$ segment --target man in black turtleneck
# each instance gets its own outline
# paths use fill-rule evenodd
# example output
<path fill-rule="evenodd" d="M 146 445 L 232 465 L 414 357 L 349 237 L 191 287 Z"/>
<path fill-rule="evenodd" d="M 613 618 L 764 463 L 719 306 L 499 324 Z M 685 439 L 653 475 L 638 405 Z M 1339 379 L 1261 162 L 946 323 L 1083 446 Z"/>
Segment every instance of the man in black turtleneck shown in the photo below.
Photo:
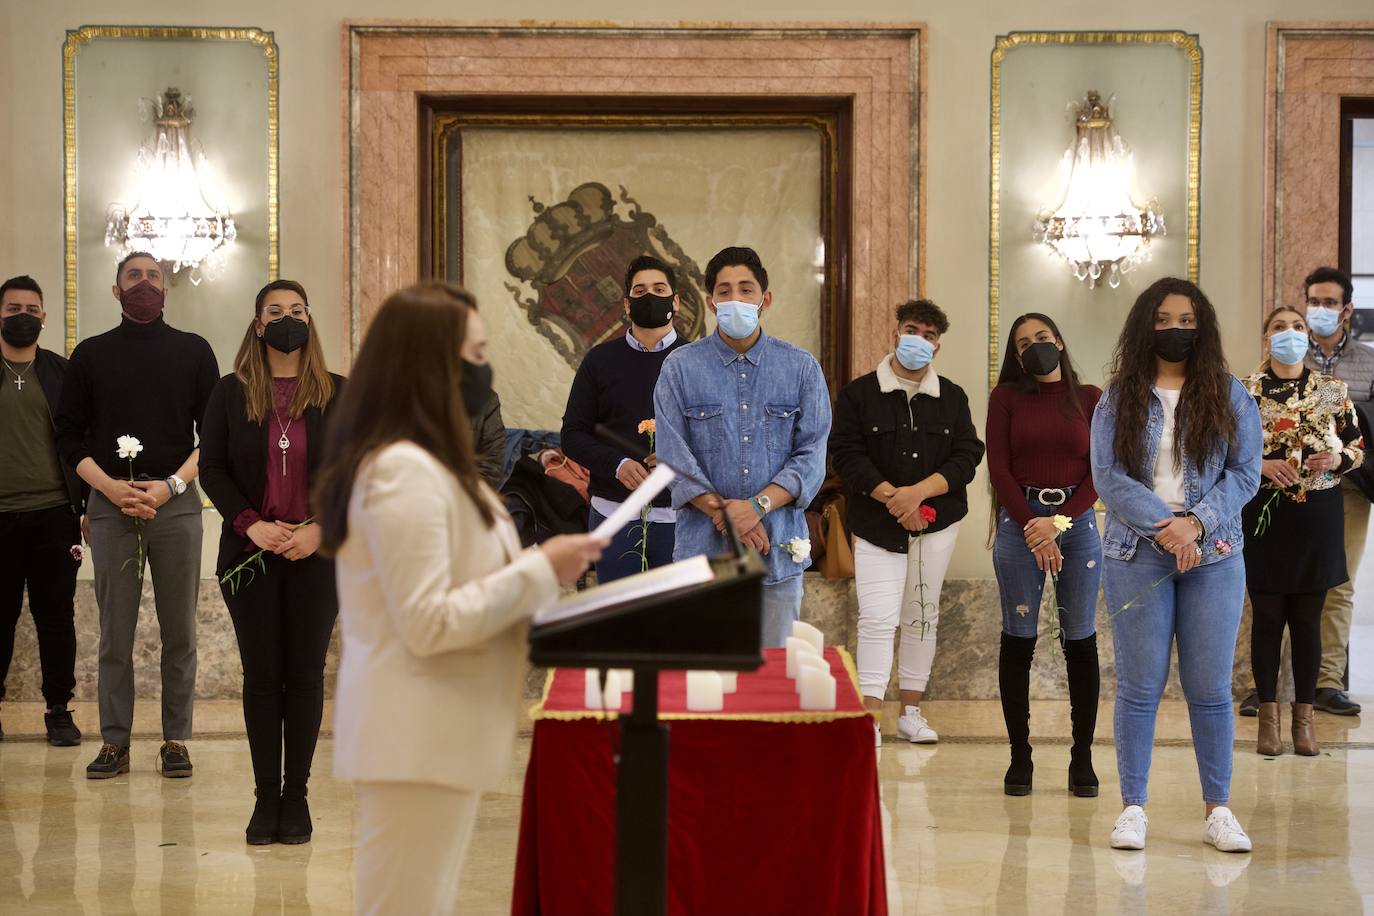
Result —
<path fill-rule="evenodd" d="M 165 777 L 189 777 L 193 771 L 185 743 L 191 736 L 196 667 L 195 617 L 202 543 L 201 500 L 193 481 L 198 471 L 197 431 L 219 372 L 213 351 L 202 337 L 170 327 L 162 317 L 165 294 L 163 270 L 153 257 L 137 252 L 120 261 L 113 293 L 121 304 L 123 319 L 115 329 L 81 342 L 72 353 L 56 423 L 60 455 L 92 487 L 88 507 L 91 553 L 101 626 L 98 695 L 103 747 L 86 771 L 89 779 L 109 778 L 128 771 L 134 697 L 133 649 L 145 563 L 151 567 L 161 642 L 163 744 L 159 753 L 160 770 Z"/>

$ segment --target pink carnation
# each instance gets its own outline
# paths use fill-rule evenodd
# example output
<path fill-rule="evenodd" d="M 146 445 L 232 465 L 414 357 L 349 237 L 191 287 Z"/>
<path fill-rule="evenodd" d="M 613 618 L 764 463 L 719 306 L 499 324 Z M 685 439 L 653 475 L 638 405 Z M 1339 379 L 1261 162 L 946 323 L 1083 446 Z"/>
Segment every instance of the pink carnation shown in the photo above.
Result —
<path fill-rule="evenodd" d="M 70 549 L 70 554 L 75 561 L 80 562 L 84 559 L 86 551 L 82 545 L 78 543 L 73 545 Z"/>
<path fill-rule="evenodd" d="M 1223 539 L 1217 539 L 1213 545 L 1216 552 L 1219 556 L 1225 557 L 1230 555 L 1233 549 L 1233 545 L 1229 540 Z"/>

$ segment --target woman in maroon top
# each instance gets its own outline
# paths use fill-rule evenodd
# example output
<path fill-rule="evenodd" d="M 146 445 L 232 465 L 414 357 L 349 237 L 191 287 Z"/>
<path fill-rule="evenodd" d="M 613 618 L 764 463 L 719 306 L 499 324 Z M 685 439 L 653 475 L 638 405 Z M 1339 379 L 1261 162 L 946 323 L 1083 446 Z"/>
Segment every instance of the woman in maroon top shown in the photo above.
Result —
<path fill-rule="evenodd" d="M 1029 312 L 1012 323 L 998 384 L 990 395 L 986 435 L 989 472 L 993 493 L 993 560 L 1001 596 L 1003 624 L 999 657 L 999 683 L 1012 760 L 1003 782 L 1008 795 L 1027 795 L 1031 790 L 1033 770 L 1029 737 L 1029 682 L 1046 573 L 1053 576 L 1055 616 L 1048 629 L 1062 646 L 1067 669 L 1073 736 L 1068 786 L 1075 796 L 1096 797 L 1099 785 L 1090 759 L 1100 687 L 1095 625 L 1102 551 L 1093 508 L 1096 496 L 1091 475 L 1089 424 L 1101 390 L 1091 385 L 1080 385 L 1057 325 L 1046 315 Z M 1073 526 L 1061 530 L 1066 517 Z"/>
<path fill-rule="evenodd" d="M 242 660 L 244 716 L 258 798 L 245 835 L 249 844 L 307 843 L 313 830 L 306 800 L 308 776 L 321 722 L 325 658 L 338 608 L 333 562 L 316 555 L 321 540 L 309 499 L 312 476 L 322 452 L 324 426 L 343 380 L 327 371 L 319 339 L 312 334 L 306 290 L 295 281 L 279 280 L 265 286 L 257 296 L 254 316 L 235 361 L 235 372 L 221 379 L 210 396 L 200 442 L 203 486 L 224 520 L 216 571 L 234 625 Z"/>

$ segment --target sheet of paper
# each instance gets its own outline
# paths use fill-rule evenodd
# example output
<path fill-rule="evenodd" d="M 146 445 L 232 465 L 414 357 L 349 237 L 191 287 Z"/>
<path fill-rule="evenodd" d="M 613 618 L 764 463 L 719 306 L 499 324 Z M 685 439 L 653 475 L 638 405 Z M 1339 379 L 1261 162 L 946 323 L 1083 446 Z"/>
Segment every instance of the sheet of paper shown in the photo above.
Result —
<path fill-rule="evenodd" d="M 623 528 L 641 517 L 642 510 L 671 483 L 675 476 L 675 472 L 663 465 L 658 465 L 641 485 L 631 492 L 629 499 L 622 503 L 619 508 L 603 521 L 592 533 L 601 538 L 610 539 Z"/>
<path fill-rule="evenodd" d="M 715 577 L 706 555 L 694 557 L 631 576 L 566 597 L 534 615 L 535 625 L 562 620 L 621 603 L 631 601 L 676 589 L 704 583 Z"/>

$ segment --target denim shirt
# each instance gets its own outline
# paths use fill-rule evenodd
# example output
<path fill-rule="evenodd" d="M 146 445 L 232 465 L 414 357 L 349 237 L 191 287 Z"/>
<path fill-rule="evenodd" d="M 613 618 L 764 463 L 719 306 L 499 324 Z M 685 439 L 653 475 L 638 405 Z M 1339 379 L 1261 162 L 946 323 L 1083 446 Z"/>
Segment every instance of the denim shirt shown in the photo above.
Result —
<path fill-rule="evenodd" d="M 827 385 L 817 360 L 807 351 L 762 333 L 753 347 L 740 355 L 715 334 L 676 350 L 666 358 L 655 389 L 656 453 L 661 462 L 711 484 L 710 489 L 679 476 L 671 485 L 672 507 L 679 510 L 704 493 L 715 492 L 728 499 L 751 499 L 772 482 L 792 494 L 796 501 L 768 513 L 763 520 L 772 548 L 765 558 L 767 585 L 797 577 L 810 565 L 809 559 L 798 562 L 781 546 L 794 538 L 809 538 L 804 511 L 824 482 L 831 409 Z M 716 531 L 709 517 L 692 506 L 678 514 L 673 559 L 679 560 L 702 554 L 715 555 L 729 551 L 725 537 Z"/>
<path fill-rule="evenodd" d="M 1243 548 L 1242 509 L 1258 490 L 1262 457 L 1262 433 L 1257 405 L 1240 381 L 1231 378 L 1230 401 L 1237 418 L 1236 444 L 1220 443 L 1216 451 L 1199 465 L 1189 457 L 1183 464 L 1187 513 L 1195 515 L 1204 527 L 1202 566 L 1234 554 L 1238 556 Z M 1104 554 L 1112 559 L 1131 560 L 1142 538 L 1152 545 L 1157 522 L 1173 517 L 1173 513 L 1155 493 L 1151 485 L 1134 478 L 1118 461 L 1115 453 L 1116 393 L 1110 385 L 1099 400 L 1091 424 L 1091 460 L 1094 485 L 1107 510 L 1104 529 Z M 1163 431 L 1164 407 L 1152 389 L 1147 426 L 1144 432 L 1145 468 L 1154 468 Z"/>

